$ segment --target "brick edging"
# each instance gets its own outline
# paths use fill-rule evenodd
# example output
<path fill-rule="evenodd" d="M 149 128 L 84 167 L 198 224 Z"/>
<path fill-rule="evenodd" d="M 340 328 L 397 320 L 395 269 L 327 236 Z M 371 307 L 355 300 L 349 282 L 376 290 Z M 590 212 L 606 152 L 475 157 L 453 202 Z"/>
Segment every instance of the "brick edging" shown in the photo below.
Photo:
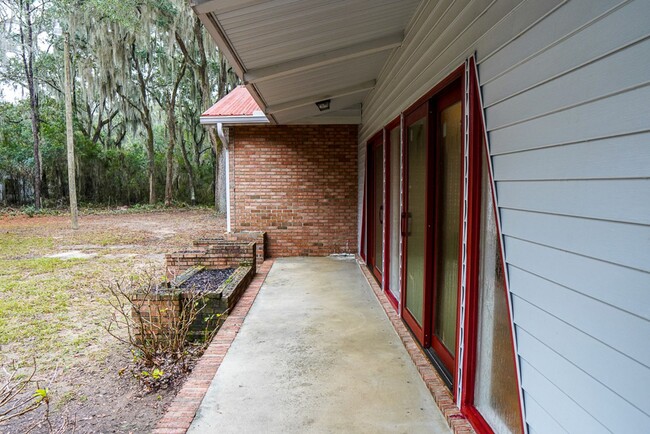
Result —
<path fill-rule="evenodd" d="M 384 310 L 387 316 L 403 343 L 416 368 L 450 427 L 455 434 L 475 434 L 473 427 L 455 404 L 452 395 L 429 360 L 422 351 L 394 308 L 362 260 L 357 256 L 357 261 L 360 269 Z"/>
<path fill-rule="evenodd" d="M 152 433 L 157 434 L 185 434 L 189 428 L 202 401 L 212 381 L 237 334 L 257 295 L 273 263 L 273 259 L 268 259 L 258 268 L 257 273 L 246 290 L 213 339 L 163 416 L 158 422 Z"/>

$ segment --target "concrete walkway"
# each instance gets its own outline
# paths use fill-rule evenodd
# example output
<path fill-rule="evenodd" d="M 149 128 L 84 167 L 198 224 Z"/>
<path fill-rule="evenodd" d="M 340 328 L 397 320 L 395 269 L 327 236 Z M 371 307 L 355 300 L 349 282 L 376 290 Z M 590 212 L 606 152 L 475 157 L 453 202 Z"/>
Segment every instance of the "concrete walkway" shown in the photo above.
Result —
<path fill-rule="evenodd" d="M 325 433 L 330 432 L 377 433 L 450 433 L 444 419 L 389 321 L 353 259 L 315 258 L 288 258 L 276 260 L 240 330 L 215 376 L 188 433 Z"/>

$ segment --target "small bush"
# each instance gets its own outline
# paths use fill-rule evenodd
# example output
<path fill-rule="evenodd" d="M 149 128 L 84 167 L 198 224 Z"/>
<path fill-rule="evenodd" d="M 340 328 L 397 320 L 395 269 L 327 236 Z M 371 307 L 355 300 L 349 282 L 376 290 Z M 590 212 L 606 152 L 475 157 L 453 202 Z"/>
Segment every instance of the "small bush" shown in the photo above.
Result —
<path fill-rule="evenodd" d="M 47 389 L 40 389 L 34 377 L 36 372 L 35 366 L 28 375 L 24 376 L 19 374 L 14 365 L 9 369 L 3 367 L 5 377 L 0 386 L 0 424 L 22 416 L 35 410 L 48 400 Z M 27 391 L 33 387 L 37 388 L 35 393 L 31 394 Z"/>
<path fill-rule="evenodd" d="M 33 206 L 31 204 L 30 206 L 26 206 L 23 210 L 24 214 L 30 217 L 34 217 L 38 210 Z"/>
<path fill-rule="evenodd" d="M 153 273 L 147 272 L 142 275 L 115 282 L 107 287 L 111 296 L 110 301 L 113 311 L 111 319 L 105 328 L 110 335 L 129 346 L 133 355 L 133 365 L 130 369 L 132 375 L 136 378 L 150 391 L 169 385 L 175 378 L 189 370 L 191 362 L 202 353 L 217 329 L 206 330 L 206 340 L 200 344 L 190 343 L 188 339 L 191 325 L 206 305 L 200 292 L 190 291 L 181 298 L 179 294 L 166 287 L 163 278 L 155 278 Z M 155 303 L 149 302 L 155 299 L 164 301 Z M 126 368 L 119 373 L 125 373 Z"/>
<path fill-rule="evenodd" d="M 56 374 L 51 378 L 47 386 L 41 387 L 35 377 L 37 370 L 36 361 L 28 374 L 24 375 L 19 373 L 18 369 L 13 365 L 9 368 L 2 366 L 4 378 L 0 383 L 0 425 L 27 415 L 42 406 L 45 407 L 42 420 L 38 420 L 24 432 L 30 432 L 39 426 L 44 425 L 49 434 L 60 434 L 73 432 L 77 422 L 71 419 L 64 413 L 61 423 L 57 426 L 53 425 L 50 419 L 50 394 L 49 387 Z"/>

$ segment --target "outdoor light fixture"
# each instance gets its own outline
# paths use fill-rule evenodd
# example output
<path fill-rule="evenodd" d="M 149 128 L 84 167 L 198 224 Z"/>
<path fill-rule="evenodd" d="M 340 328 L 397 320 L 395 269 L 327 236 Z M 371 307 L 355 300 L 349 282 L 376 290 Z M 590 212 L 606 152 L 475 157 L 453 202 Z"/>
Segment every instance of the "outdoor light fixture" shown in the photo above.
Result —
<path fill-rule="evenodd" d="M 326 99 L 328 100 L 324 100 L 316 102 L 316 105 L 320 111 L 325 111 L 330 109 L 330 99 Z"/>

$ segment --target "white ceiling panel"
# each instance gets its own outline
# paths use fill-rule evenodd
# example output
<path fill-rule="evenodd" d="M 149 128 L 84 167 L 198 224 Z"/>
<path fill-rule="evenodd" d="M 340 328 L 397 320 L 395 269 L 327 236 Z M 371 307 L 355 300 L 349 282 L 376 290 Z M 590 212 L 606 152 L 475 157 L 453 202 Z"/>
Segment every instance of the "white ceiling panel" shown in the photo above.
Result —
<path fill-rule="evenodd" d="M 388 56 L 388 51 L 348 61 L 344 70 L 340 64 L 328 65 L 317 69 L 289 75 L 266 81 L 261 82 L 256 86 L 263 95 L 269 106 L 297 99 L 311 95 L 320 95 L 327 96 L 328 92 L 371 80 L 377 78 L 377 71 L 381 69 Z"/>
<path fill-rule="evenodd" d="M 339 89 L 350 89 L 356 85 L 376 79 L 392 50 L 399 46 L 403 33 L 422 0 L 197 0 L 193 7 L 212 36 L 253 92 L 253 96 L 264 109 L 313 96 L 334 95 Z M 367 92 L 364 87 L 364 91 L 351 95 L 347 91 L 332 100 L 343 99 L 348 106 L 357 104 Z M 296 114 L 272 114 L 272 119 L 280 123 Z"/>
<path fill-rule="evenodd" d="M 280 112 L 275 114 L 276 118 L 279 124 L 290 123 L 294 123 L 298 120 L 318 116 L 325 116 L 336 112 L 354 107 L 358 107 L 360 110 L 360 104 L 355 96 L 345 96 L 332 101 L 330 110 L 325 112 L 320 112 L 314 103 L 306 106 L 300 107 L 290 110 Z M 363 95 L 364 97 L 367 93 L 366 91 Z"/>

